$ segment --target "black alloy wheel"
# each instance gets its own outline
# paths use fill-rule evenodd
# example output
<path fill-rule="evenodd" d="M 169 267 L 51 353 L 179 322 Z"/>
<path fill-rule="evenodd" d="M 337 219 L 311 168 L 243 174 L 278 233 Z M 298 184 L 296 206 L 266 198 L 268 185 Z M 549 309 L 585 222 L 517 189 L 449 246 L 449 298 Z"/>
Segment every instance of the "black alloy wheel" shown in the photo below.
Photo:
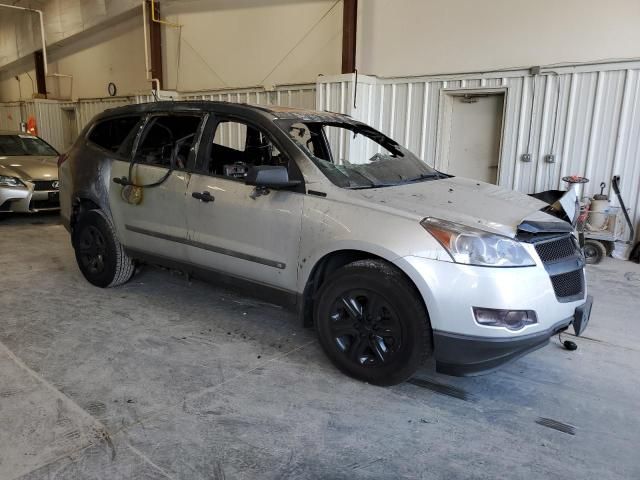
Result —
<path fill-rule="evenodd" d="M 120 242 L 110 218 L 103 211 L 95 209 L 82 213 L 73 229 L 73 244 L 79 269 L 87 280 L 92 284 L 99 287 L 111 287 L 123 284 L 131 278 L 135 271 L 135 266 L 133 261 L 129 256 Z"/>
<path fill-rule="evenodd" d="M 402 346 L 403 331 L 397 313 L 389 303 L 380 295 L 375 292 L 359 289 L 346 292 L 334 302 L 330 310 L 330 329 L 336 345 L 339 350 L 351 360 L 361 365 L 379 365 L 389 362 Z"/>
<path fill-rule="evenodd" d="M 397 384 L 409 379 L 433 352 L 432 335 L 429 317 L 421 296 L 413 283 L 395 266 L 380 259 L 367 259 L 350 263 L 336 270 L 324 279 L 314 303 L 314 322 L 322 348 L 335 366 L 343 372 L 357 379 L 377 385 L 386 386 Z"/>
<path fill-rule="evenodd" d="M 94 225 L 90 225 L 83 229 L 79 237 L 78 247 L 79 258 L 82 266 L 92 275 L 98 275 L 103 273 L 105 269 L 106 241 L 102 233 Z"/>

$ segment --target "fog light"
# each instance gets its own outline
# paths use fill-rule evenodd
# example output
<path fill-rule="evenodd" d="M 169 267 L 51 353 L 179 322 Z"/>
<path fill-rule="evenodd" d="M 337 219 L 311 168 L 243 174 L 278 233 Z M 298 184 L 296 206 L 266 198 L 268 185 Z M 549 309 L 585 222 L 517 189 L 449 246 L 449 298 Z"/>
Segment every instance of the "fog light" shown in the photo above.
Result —
<path fill-rule="evenodd" d="M 537 323 L 537 317 L 535 311 L 527 310 L 507 310 L 483 308 L 473 307 L 474 316 L 477 323 L 484 326 L 490 326 L 505 327 L 510 330 L 519 330 L 528 325 Z"/>

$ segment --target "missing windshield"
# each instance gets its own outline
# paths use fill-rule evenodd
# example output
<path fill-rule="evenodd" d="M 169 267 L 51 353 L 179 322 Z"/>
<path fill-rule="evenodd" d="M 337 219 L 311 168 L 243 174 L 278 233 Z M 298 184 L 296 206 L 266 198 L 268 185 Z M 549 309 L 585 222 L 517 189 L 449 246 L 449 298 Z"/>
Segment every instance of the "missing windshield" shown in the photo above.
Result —
<path fill-rule="evenodd" d="M 446 176 L 433 169 L 419 159 L 412 153 L 387 136 L 364 124 L 359 123 L 282 121 L 278 123 L 315 163 L 331 182 L 340 187 L 354 189 L 383 187 L 426 180 L 442 178 Z"/>

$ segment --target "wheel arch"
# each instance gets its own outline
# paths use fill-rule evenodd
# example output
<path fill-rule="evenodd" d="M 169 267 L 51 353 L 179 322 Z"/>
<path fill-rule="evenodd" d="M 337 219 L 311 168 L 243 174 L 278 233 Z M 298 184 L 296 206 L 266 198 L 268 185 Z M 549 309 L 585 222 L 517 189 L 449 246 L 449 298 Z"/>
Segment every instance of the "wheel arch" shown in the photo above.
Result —
<path fill-rule="evenodd" d="M 428 308 L 418 287 L 411 277 L 398 263 L 394 261 L 394 257 L 385 255 L 381 252 L 375 253 L 371 251 L 355 248 L 343 248 L 326 253 L 316 260 L 311 268 L 309 273 L 304 280 L 304 287 L 300 296 L 299 306 L 298 310 L 303 326 L 308 327 L 313 327 L 313 312 L 316 296 L 325 279 L 332 273 L 338 269 L 350 263 L 360 260 L 380 260 L 392 266 L 402 273 L 407 280 L 414 288 L 426 311 L 428 312 Z"/>
<path fill-rule="evenodd" d="M 74 228 L 78 220 L 82 214 L 90 210 L 102 210 L 110 217 L 111 215 L 108 209 L 103 208 L 97 200 L 92 195 L 86 194 L 79 194 L 74 196 L 71 205 L 71 214 L 69 220 L 69 229 L 73 237 Z"/>

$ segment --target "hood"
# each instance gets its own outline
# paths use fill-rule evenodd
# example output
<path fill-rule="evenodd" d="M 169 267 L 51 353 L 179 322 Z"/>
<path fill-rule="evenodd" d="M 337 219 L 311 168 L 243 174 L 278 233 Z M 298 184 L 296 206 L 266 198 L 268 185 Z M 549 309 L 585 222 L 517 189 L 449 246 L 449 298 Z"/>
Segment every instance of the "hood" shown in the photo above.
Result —
<path fill-rule="evenodd" d="M 355 190 L 354 192 L 368 202 L 377 204 L 410 214 L 415 214 L 418 219 L 433 217 L 458 223 L 514 238 L 520 224 L 524 221 L 551 226 L 555 225 L 562 230 L 567 230 L 567 222 L 541 211 L 548 204 L 522 193 L 478 181 L 456 177 L 446 179 L 420 182 L 375 189 Z"/>
<path fill-rule="evenodd" d="M 0 157 L 0 175 L 16 177 L 26 181 L 35 180 L 58 180 L 57 157 L 53 156 L 10 156 Z"/>

